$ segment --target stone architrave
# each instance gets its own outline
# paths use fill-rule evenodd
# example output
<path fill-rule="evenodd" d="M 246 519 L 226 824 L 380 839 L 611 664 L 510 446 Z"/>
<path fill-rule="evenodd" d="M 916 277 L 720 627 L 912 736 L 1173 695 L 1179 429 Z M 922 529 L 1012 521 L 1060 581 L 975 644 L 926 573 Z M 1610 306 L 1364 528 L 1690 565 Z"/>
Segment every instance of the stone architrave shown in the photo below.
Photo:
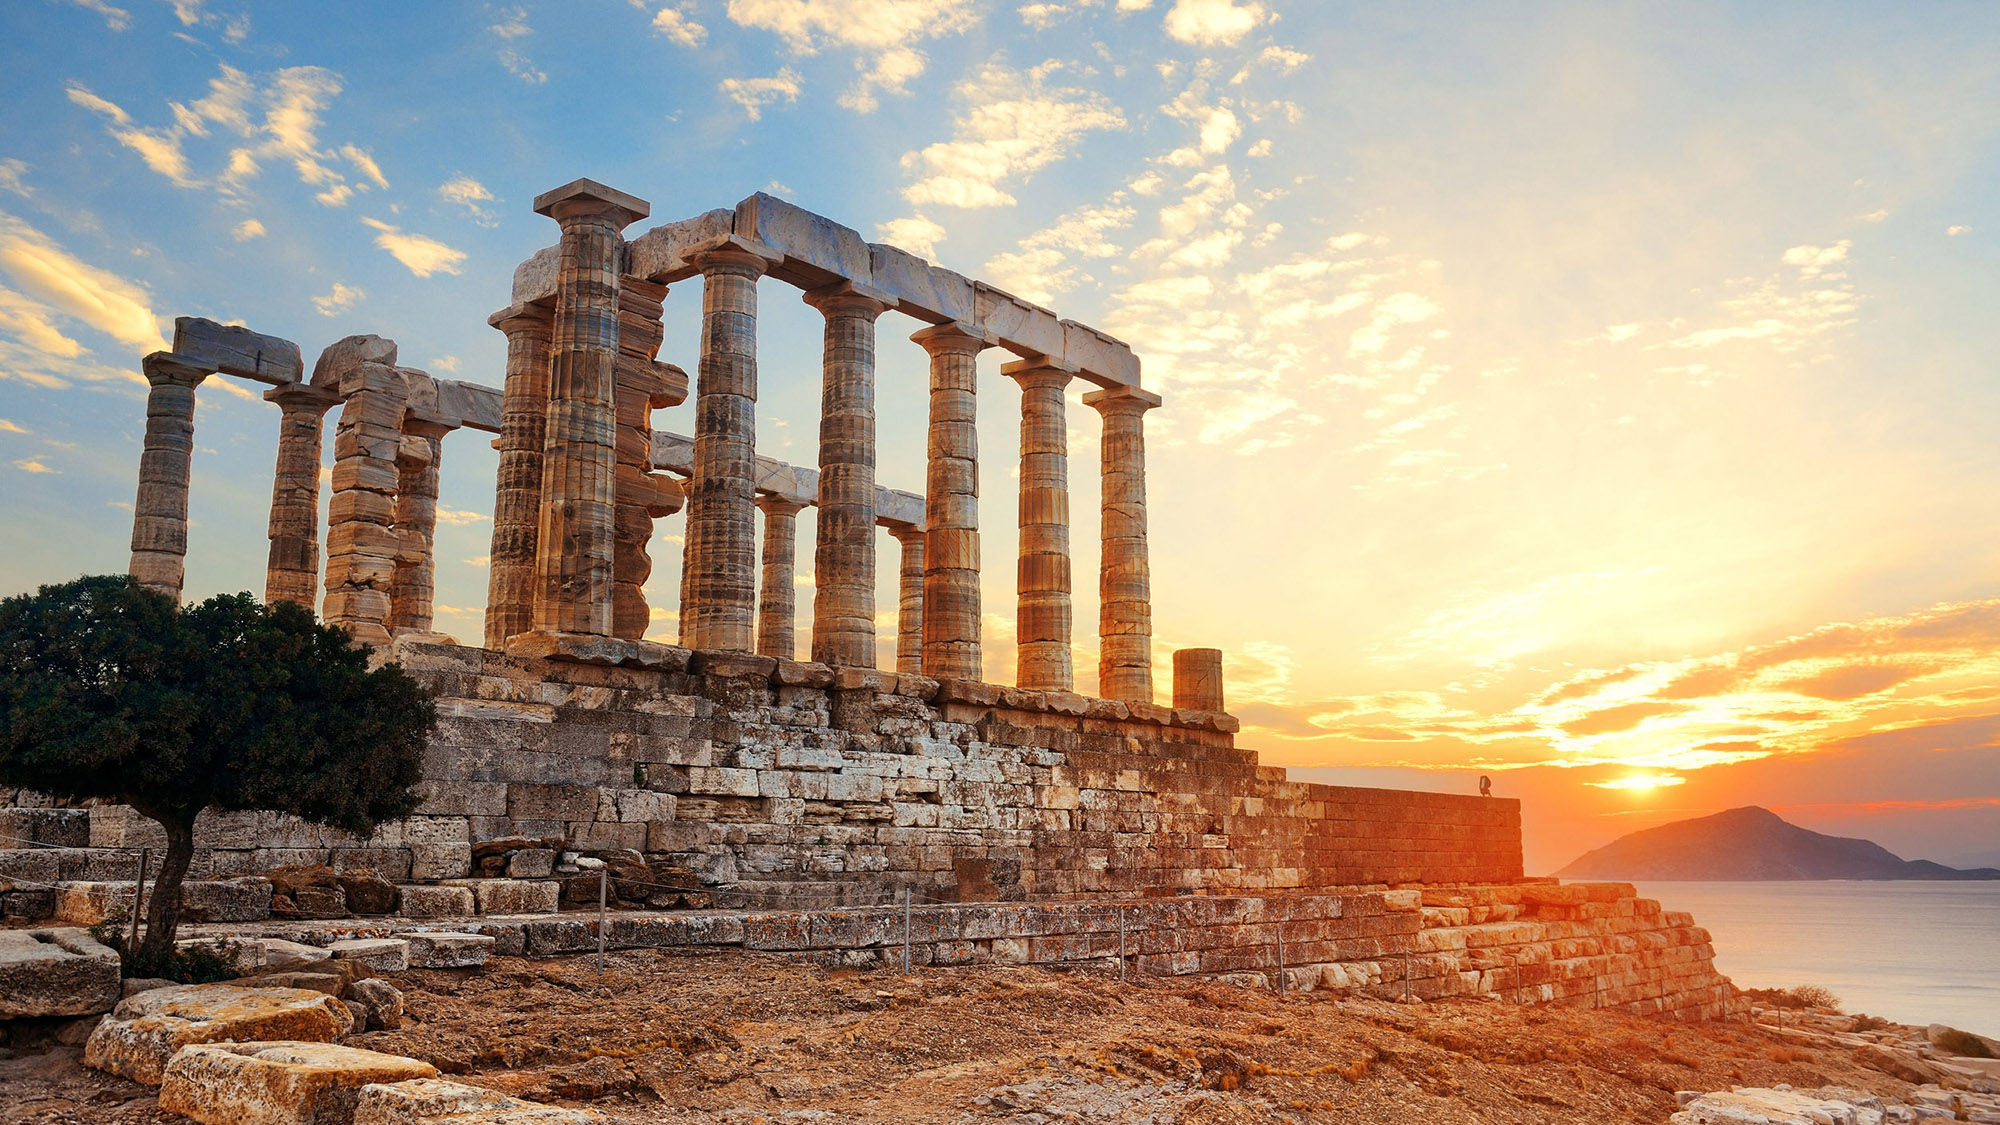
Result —
<path fill-rule="evenodd" d="M 213 370 L 192 358 L 168 352 L 154 352 L 142 358 L 142 369 L 150 387 L 147 403 L 147 421 L 140 463 L 131 540 L 130 573 L 142 586 L 179 598 L 182 589 L 187 541 L 187 520 L 196 388 Z"/>
<path fill-rule="evenodd" d="M 812 660 L 830 665 L 872 667 L 876 664 L 874 619 L 876 494 L 875 479 L 875 321 L 888 304 L 846 282 L 807 293 L 806 300 L 825 316 L 816 534 Z"/>
<path fill-rule="evenodd" d="M 923 675 L 923 623 L 924 619 L 926 534 L 923 529 L 907 525 L 892 525 L 888 528 L 900 543 L 899 605 L 896 653 L 896 671 L 900 674 Z"/>
<path fill-rule="evenodd" d="M 1173 708 L 1221 713 L 1225 707 L 1221 650 L 1211 648 L 1177 649 L 1173 655 Z"/>
<path fill-rule="evenodd" d="M 1102 421 L 1101 458 L 1102 489 L 1101 524 L 1099 697 L 1153 703 L 1151 659 L 1151 614 L 1143 418 L 1146 411 L 1161 404 L 1160 396 L 1134 387 L 1117 387 L 1085 394 L 1083 402 L 1099 411 Z"/>
<path fill-rule="evenodd" d="M 324 413 L 340 400 L 332 391 L 301 382 L 268 389 L 262 397 L 280 407 L 281 417 L 268 530 L 270 544 L 267 567 L 266 602 L 291 601 L 311 611 L 315 605 L 319 573 L 319 502 Z"/>
<path fill-rule="evenodd" d="M 409 393 L 407 378 L 403 370 L 380 363 L 363 361 L 341 375 L 342 410 L 336 425 L 334 466 L 332 471 L 323 620 L 347 628 L 362 644 L 379 645 L 389 642 L 392 597 L 398 565 L 413 559 L 396 522 L 397 495 L 402 482 L 397 460 L 402 452 Z"/>
<path fill-rule="evenodd" d="M 484 631 L 485 648 L 502 649 L 509 638 L 532 629 L 534 578 L 541 513 L 541 490 L 546 427 L 552 310 L 543 305 L 519 304 L 494 314 L 487 322 L 505 333 L 508 343 L 500 435 L 493 443 L 499 454 L 493 533 L 489 558 L 489 592 Z"/>
<path fill-rule="evenodd" d="M 980 551 L 978 524 L 978 455 L 976 421 L 976 358 L 988 344 L 984 337 L 956 322 L 919 330 L 910 337 L 926 349 L 930 358 L 929 416 L 922 624 L 922 674 L 931 678 L 978 680 L 983 676 L 981 641 Z"/>
<path fill-rule="evenodd" d="M 397 453 L 398 485 L 395 507 L 395 526 L 403 538 L 406 553 L 399 562 L 391 592 L 390 628 L 392 633 L 428 633 L 432 630 L 435 574 L 434 545 L 443 438 L 453 427 L 412 416 L 405 422 L 405 435 Z"/>
<path fill-rule="evenodd" d="M 1071 651 L 1072 601 L 1065 406 L 1064 393 L 1073 373 L 1037 360 L 1004 365 L 1002 371 L 1022 385 L 1021 460 L 1019 503 L 1019 555 L 1017 577 L 1018 686 L 1030 690 L 1071 691 L 1074 685 Z"/>
<path fill-rule="evenodd" d="M 755 503 L 763 512 L 762 570 L 757 627 L 757 654 L 788 660 L 795 659 L 795 588 L 796 518 L 806 505 L 802 502 L 773 495 L 759 495 Z"/>
<path fill-rule="evenodd" d="M 560 269 L 553 329 L 532 626 L 535 631 L 611 635 L 615 541 L 615 392 L 622 229 L 650 212 L 647 202 L 582 178 L 537 197 L 533 209 L 560 223 Z"/>
<path fill-rule="evenodd" d="M 656 520 L 680 509 L 684 495 L 679 484 L 668 476 L 651 472 L 652 411 L 681 403 L 686 397 L 685 380 L 678 369 L 653 359 L 665 334 L 660 320 L 667 286 L 629 277 L 622 279 L 619 295 L 619 355 L 615 373 L 616 455 L 612 636 L 635 641 L 642 638 L 651 619 L 643 588 L 653 568 L 648 549 Z"/>
<path fill-rule="evenodd" d="M 680 644 L 693 649 L 749 652 L 752 648 L 756 607 L 755 442 L 757 281 L 767 269 L 767 259 L 739 247 L 727 245 L 692 256 L 703 277 L 703 332 L 696 393 L 696 428 L 688 492 L 680 619 Z"/>

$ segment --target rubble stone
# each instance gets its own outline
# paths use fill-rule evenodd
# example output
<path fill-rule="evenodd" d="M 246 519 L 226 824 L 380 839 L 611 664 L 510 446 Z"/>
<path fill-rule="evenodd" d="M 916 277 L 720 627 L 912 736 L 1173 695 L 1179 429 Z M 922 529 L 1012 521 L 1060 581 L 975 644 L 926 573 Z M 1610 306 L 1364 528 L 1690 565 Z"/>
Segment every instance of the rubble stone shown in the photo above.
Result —
<path fill-rule="evenodd" d="M 340 1125 L 353 1119 L 354 1108 L 363 1086 L 435 1077 L 438 1072 L 431 1064 L 414 1059 L 320 1042 L 241 1042 L 186 1046 L 165 1067 L 159 1098 L 160 1109 L 209 1125 Z"/>

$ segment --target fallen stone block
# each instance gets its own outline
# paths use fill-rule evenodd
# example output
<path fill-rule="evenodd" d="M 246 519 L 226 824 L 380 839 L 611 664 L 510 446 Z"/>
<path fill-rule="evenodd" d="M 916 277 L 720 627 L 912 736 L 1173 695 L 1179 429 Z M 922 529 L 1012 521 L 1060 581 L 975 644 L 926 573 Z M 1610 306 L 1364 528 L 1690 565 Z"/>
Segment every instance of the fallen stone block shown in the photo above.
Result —
<path fill-rule="evenodd" d="M 511 1097 L 490 1090 L 436 1078 L 423 1078 L 363 1087 L 353 1116 L 353 1125 L 605 1125 L 610 1120 L 592 1110 L 552 1107 Z"/>
<path fill-rule="evenodd" d="M 265 957 L 264 965 L 270 969 L 297 968 L 330 959 L 333 953 L 324 948 L 277 938 L 256 939 L 263 948 Z"/>
<path fill-rule="evenodd" d="M 414 1059 L 319 1042 L 252 1042 L 189 1046 L 180 1050 L 166 1066 L 158 1102 L 163 1110 L 187 1116 L 204 1125 L 344 1125 L 351 1120 L 363 1086 L 435 1077 L 438 1072 L 430 1064 Z"/>
<path fill-rule="evenodd" d="M 495 950 L 496 938 L 484 934 L 407 932 L 395 935 L 408 943 L 408 961 L 412 968 L 453 968 L 483 965 Z"/>
<path fill-rule="evenodd" d="M 328 948 L 335 960 L 351 960 L 375 972 L 400 973 L 408 969 L 408 942 L 397 938 L 355 938 L 332 942 Z"/>
<path fill-rule="evenodd" d="M 149 1085 L 158 1085 L 169 1060 L 184 1046 L 222 1041 L 296 1041 L 329 1042 L 349 1032 L 353 1019 L 339 1000 L 320 992 L 299 989 L 246 987 L 232 984 L 200 984 L 147 991 L 121 1001 L 93 1033 L 84 1050 L 84 1065 Z"/>
<path fill-rule="evenodd" d="M 0 931 L 0 1018 L 90 1015 L 110 1011 L 122 998 L 119 954 L 96 941 L 87 930 L 73 928 Z"/>

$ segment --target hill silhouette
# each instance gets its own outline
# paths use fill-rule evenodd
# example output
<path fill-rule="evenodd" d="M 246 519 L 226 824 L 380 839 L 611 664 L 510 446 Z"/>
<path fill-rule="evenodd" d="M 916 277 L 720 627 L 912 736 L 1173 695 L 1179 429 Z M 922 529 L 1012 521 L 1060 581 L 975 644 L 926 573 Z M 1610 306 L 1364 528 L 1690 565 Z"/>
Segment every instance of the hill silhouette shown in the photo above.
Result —
<path fill-rule="evenodd" d="M 1793 825 L 1765 808 L 1750 806 L 1633 832 L 1580 857 L 1555 874 L 1568 879 L 1685 880 L 1961 880 L 2000 879 L 2000 868 L 1961 870 L 1926 860 L 1904 860 L 1871 841 L 1825 835 Z"/>

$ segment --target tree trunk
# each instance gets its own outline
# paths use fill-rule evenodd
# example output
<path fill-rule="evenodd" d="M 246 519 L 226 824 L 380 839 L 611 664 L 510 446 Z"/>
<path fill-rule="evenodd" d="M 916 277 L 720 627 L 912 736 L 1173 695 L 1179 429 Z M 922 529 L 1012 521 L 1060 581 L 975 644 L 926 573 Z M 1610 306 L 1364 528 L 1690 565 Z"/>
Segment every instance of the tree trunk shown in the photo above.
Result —
<path fill-rule="evenodd" d="M 164 826 L 168 843 L 149 901 L 146 934 L 138 952 L 150 958 L 162 957 L 172 950 L 177 935 L 183 882 L 191 865 L 194 848 L 194 815 L 189 815 L 183 820 L 154 816 Z"/>

